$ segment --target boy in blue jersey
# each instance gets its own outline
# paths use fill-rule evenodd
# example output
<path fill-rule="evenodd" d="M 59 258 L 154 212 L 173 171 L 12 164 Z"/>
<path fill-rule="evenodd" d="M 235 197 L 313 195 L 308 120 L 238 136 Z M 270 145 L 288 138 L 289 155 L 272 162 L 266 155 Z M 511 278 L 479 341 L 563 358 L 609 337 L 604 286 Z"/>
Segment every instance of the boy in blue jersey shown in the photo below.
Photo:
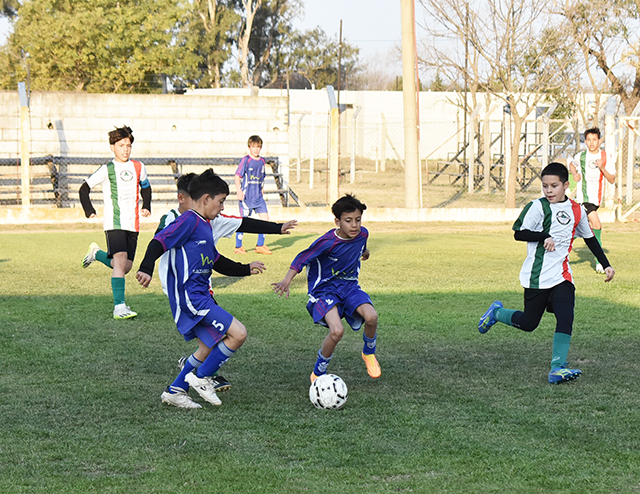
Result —
<path fill-rule="evenodd" d="M 272 284 L 275 294 L 289 296 L 289 287 L 294 277 L 306 266 L 307 272 L 309 301 L 306 308 L 316 323 L 329 328 L 329 333 L 324 340 L 310 378 L 313 383 L 318 376 L 325 374 L 337 343 L 341 340 L 344 334 L 342 320 L 343 316 L 355 332 L 364 325 L 362 358 L 365 362 L 368 374 L 374 379 L 380 377 L 381 370 L 375 355 L 376 347 L 378 317 L 369 295 L 360 288 L 358 281 L 360 266 L 360 259 L 368 260 L 370 253 L 367 247 L 368 231 L 361 225 L 362 215 L 367 206 L 351 195 L 345 195 L 332 206 L 336 227 L 313 242 L 309 248 L 301 252 L 296 256 L 283 280 Z"/>
<path fill-rule="evenodd" d="M 567 168 L 561 163 L 553 162 L 543 169 L 541 174 L 542 188 L 544 196 L 527 204 L 513 226 L 515 240 L 527 242 L 527 256 L 520 271 L 520 281 L 524 289 L 524 311 L 506 309 L 500 301 L 494 301 L 478 322 L 478 331 L 483 334 L 498 322 L 529 332 L 536 330 L 545 311 L 554 313 L 557 322 L 553 341 L 551 367 L 548 376 L 548 383 L 557 384 L 574 380 L 583 373 L 578 369 L 570 369 L 566 362 L 573 330 L 575 298 L 575 290 L 569 257 L 575 237 L 582 237 L 589 248 L 603 266 L 606 282 L 612 281 L 615 273 L 589 225 L 585 208 L 565 196 L 569 185 Z"/>
<path fill-rule="evenodd" d="M 214 246 L 216 246 L 220 238 L 230 236 L 237 231 L 250 233 L 289 234 L 291 230 L 297 226 L 297 220 L 291 220 L 285 223 L 277 223 L 220 214 L 211 222 Z M 182 214 L 191 208 L 192 202 L 189 192 L 189 184 L 196 175 L 194 172 L 180 175 L 176 181 L 178 205 L 177 209 L 172 209 L 162 216 L 155 234 L 159 233 Z M 158 272 L 164 293 L 168 296 L 167 281 L 167 275 L 169 268 L 170 251 L 166 251 L 160 258 Z M 232 385 L 222 376 L 217 374 L 212 377 L 215 393 L 228 391 Z M 204 361 L 211 351 L 208 347 L 202 346 L 192 356 L 199 362 Z M 181 370 L 190 356 L 184 356 L 178 361 Z M 210 283 L 210 292 L 213 297 L 214 293 Z"/>
<path fill-rule="evenodd" d="M 224 202 L 229 192 L 228 184 L 210 169 L 193 178 L 189 186 L 192 208 L 181 215 L 151 240 L 136 277 L 141 285 L 147 288 L 152 278 L 155 261 L 165 252 L 169 251 L 169 268 L 166 280 L 170 305 L 177 328 L 186 341 L 197 339 L 199 348 L 211 349 L 203 363 L 191 355 L 177 377 L 161 396 L 162 402 L 184 408 L 201 408 L 186 394 L 191 385 L 203 399 L 214 405 L 222 404 L 215 392 L 212 377 L 246 340 L 247 334 L 245 326 L 215 303 L 209 291 L 209 279 L 213 270 L 228 276 L 245 276 L 261 273 L 265 268 L 263 263 L 256 261 L 249 264 L 236 263 L 220 255 L 214 246 L 211 223 L 224 208 Z"/>
<path fill-rule="evenodd" d="M 242 158 L 234 176 L 237 196 L 239 201 L 240 213 L 242 217 L 248 217 L 254 212 L 263 220 L 269 220 L 269 216 L 263 193 L 266 173 L 266 162 L 260 155 L 263 142 L 259 136 L 253 135 L 248 140 L 249 154 Z M 265 244 L 265 235 L 259 233 L 255 253 L 268 255 L 273 254 Z M 243 232 L 238 232 L 236 236 L 236 246 L 233 253 L 242 254 L 247 254 L 242 244 L 243 240 Z"/>

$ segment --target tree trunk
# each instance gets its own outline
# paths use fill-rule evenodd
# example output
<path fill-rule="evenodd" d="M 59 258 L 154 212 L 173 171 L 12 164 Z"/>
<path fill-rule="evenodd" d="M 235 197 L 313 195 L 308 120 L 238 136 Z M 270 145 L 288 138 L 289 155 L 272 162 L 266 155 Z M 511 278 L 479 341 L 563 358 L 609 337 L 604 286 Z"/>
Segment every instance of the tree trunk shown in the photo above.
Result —
<path fill-rule="evenodd" d="M 241 0 L 245 11 L 245 20 L 244 27 L 240 34 L 239 43 L 239 49 L 240 55 L 239 60 L 241 79 L 244 87 L 251 87 L 251 82 L 249 74 L 248 59 L 249 44 L 253 21 L 257 10 L 260 6 L 262 0 Z"/>
<path fill-rule="evenodd" d="M 510 164 L 507 177 L 508 189 L 505 206 L 507 208 L 516 208 L 516 202 L 517 173 L 519 161 L 519 147 L 523 118 L 517 115 L 515 111 L 512 113 L 513 125 L 513 132 L 511 136 L 510 151 Z"/>

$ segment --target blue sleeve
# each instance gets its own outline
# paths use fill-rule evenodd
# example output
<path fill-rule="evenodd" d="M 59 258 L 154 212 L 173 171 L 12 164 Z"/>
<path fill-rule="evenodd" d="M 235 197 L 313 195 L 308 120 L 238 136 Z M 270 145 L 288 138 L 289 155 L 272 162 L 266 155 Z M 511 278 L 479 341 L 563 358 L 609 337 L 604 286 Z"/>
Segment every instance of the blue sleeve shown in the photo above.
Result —
<path fill-rule="evenodd" d="M 177 247 L 183 246 L 187 241 L 195 229 L 200 218 L 194 213 L 188 211 L 181 215 L 174 221 L 167 226 L 161 231 L 155 235 L 154 239 L 159 241 L 163 246 L 165 251 Z"/>
<path fill-rule="evenodd" d="M 302 271 L 303 267 L 307 265 L 322 254 L 329 251 L 333 244 L 331 240 L 324 235 L 312 243 L 310 247 L 304 250 L 297 255 L 293 261 L 290 267 L 298 272 Z"/>
<path fill-rule="evenodd" d="M 244 176 L 246 169 L 246 164 L 248 160 L 246 156 L 241 159 L 238 167 L 235 173 L 235 175 L 242 177 Z"/>

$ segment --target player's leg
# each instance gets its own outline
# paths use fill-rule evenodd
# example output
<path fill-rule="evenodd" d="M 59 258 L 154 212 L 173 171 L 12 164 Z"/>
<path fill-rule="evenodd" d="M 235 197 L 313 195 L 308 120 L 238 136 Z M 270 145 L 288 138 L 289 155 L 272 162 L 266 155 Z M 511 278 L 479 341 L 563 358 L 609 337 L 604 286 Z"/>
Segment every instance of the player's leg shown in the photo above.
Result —
<path fill-rule="evenodd" d="M 602 234 L 602 224 L 597 213 L 597 207 L 593 206 L 588 211 L 588 217 L 589 223 L 594 233 L 594 235 L 602 247 L 601 232 Z M 596 272 L 600 273 L 604 273 L 604 269 L 600 263 L 596 260 L 596 264 L 595 268 Z"/>
<path fill-rule="evenodd" d="M 545 294 L 543 290 L 529 289 L 525 289 L 524 297 L 525 299 L 525 307 L 524 311 L 520 311 L 511 309 L 506 309 L 500 301 L 494 301 L 481 318 L 478 325 L 479 332 L 484 334 L 494 325 L 498 322 L 521 329 L 528 332 L 536 329 L 547 306 L 548 290 Z"/>
<path fill-rule="evenodd" d="M 381 369 L 375 354 L 376 350 L 377 331 L 378 321 L 378 315 L 372 304 L 366 303 L 359 306 L 356 310 L 364 320 L 364 327 L 363 336 L 364 344 L 362 353 L 362 357 L 365 362 L 368 374 L 374 379 L 380 377 L 381 373 Z"/>
<path fill-rule="evenodd" d="M 132 232 L 116 230 L 109 237 L 109 246 L 113 269 L 112 276 L 112 288 L 114 300 L 114 319 L 130 319 L 138 315 L 126 305 L 125 298 L 125 274 L 131 270 L 137 244 L 138 232 Z"/>
<path fill-rule="evenodd" d="M 326 373 L 328 365 L 333 355 L 333 353 L 338 343 L 342 338 L 344 334 L 344 329 L 338 308 L 335 304 L 324 316 L 324 321 L 329 328 L 329 332 L 322 344 L 321 348 L 318 352 L 318 357 L 311 376 L 312 383 L 317 377 Z"/>
<path fill-rule="evenodd" d="M 227 362 L 246 340 L 247 334 L 245 326 L 232 316 L 230 324 L 223 320 L 223 317 L 216 317 L 213 327 L 203 324 L 197 325 L 199 337 L 206 345 L 211 347 L 211 351 L 202 364 L 195 371 L 185 375 L 185 381 L 195 388 L 199 395 L 210 403 L 219 406 L 221 403 L 215 392 L 215 385 L 213 378 L 223 364 Z M 227 314 L 225 310 L 219 309 Z"/>
<path fill-rule="evenodd" d="M 272 251 L 265 245 L 265 234 L 258 234 L 258 238 L 256 247 L 255 252 L 259 254 L 271 255 Z M 265 221 L 269 221 L 269 216 L 266 204 L 264 200 L 262 202 L 255 210 L 260 218 Z"/>
<path fill-rule="evenodd" d="M 550 297 L 549 306 L 554 313 L 557 321 L 553 342 L 551 365 L 551 369 L 549 373 L 548 379 L 550 383 L 555 384 L 573 380 L 579 377 L 582 372 L 578 369 L 571 369 L 567 368 L 567 358 L 570 346 L 574 318 L 575 296 L 575 287 L 569 280 L 564 282 L 554 287 Z"/>
<path fill-rule="evenodd" d="M 198 343 L 198 350 L 188 357 L 181 359 L 180 372 L 176 378 L 161 395 L 161 402 L 182 408 L 201 408 L 201 406 L 192 400 L 187 394 L 190 385 L 185 381 L 185 376 L 199 367 L 211 351 L 202 340 L 197 339 Z"/>
<path fill-rule="evenodd" d="M 90 245 L 86 254 L 82 260 L 82 267 L 86 268 L 91 265 L 94 261 L 98 261 L 106 266 L 111 269 L 112 267 L 112 260 L 108 256 L 107 251 L 101 250 L 98 244 L 93 241 Z"/>
<path fill-rule="evenodd" d="M 247 254 L 243 246 L 243 232 L 236 232 L 236 242 L 235 246 L 234 253 L 239 254 Z M 250 210 L 246 206 L 245 201 L 239 201 L 239 208 L 241 217 L 246 217 L 250 216 Z"/>

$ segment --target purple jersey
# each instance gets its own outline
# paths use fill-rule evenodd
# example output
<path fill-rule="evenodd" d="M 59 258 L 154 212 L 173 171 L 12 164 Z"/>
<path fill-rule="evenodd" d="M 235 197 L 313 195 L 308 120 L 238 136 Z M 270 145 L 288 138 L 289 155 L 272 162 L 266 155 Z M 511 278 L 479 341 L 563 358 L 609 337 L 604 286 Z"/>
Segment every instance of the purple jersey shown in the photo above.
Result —
<path fill-rule="evenodd" d="M 203 319 L 207 325 L 217 327 L 220 323 L 207 316 L 218 308 L 209 291 L 209 283 L 213 265 L 219 256 L 214 244 L 211 223 L 193 210 L 188 210 L 153 237 L 161 243 L 169 255 L 166 279 L 166 286 L 173 316 L 179 332 L 184 335 Z"/>
<path fill-rule="evenodd" d="M 361 263 L 360 259 L 365 250 L 368 237 L 368 230 L 364 226 L 355 238 L 348 240 L 338 237 L 337 229 L 331 230 L 313 242 L 309 248 L 299 253 L 291 264 L 291 268 L 299 273 L 305 265 L 307 267 L 308 291 L 310 297 L 317 298 L 334 291 L 339 291 L 346 285 L 352 284 L 354 288 L 358 287 L 358 277 Z"/>
<path fill-rule="evenodd" d="M 264 202 L 262 191 L 266 174 L 266 166 L 264 158 L 253 159 L 249 154 L 241 159 L 240 163 L 236 171 L 235 175 L 241 177 L 241 189 L 244 194 L 244 202 L 247 207 L 252 209 L 257 207 Z"/>

